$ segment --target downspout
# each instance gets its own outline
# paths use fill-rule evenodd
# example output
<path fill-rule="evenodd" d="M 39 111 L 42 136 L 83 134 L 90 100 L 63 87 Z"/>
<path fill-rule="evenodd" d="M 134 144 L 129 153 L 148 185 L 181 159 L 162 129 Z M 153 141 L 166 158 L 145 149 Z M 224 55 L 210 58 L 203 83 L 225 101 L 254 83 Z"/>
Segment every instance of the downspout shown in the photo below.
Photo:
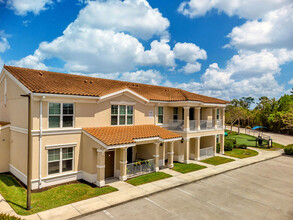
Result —
<path fill-rule="evenodd" d="M 42 178 L 42 167 L 41 169 L 42 165 L 42 117 L 43 119 L 42 114 L 42 103 L 43 97 L 41 97 L 40 102 L 39 111 L 40 109 L 39 114 L 40 114 L 39 117 L 39 188 L 41 188 Z"/>

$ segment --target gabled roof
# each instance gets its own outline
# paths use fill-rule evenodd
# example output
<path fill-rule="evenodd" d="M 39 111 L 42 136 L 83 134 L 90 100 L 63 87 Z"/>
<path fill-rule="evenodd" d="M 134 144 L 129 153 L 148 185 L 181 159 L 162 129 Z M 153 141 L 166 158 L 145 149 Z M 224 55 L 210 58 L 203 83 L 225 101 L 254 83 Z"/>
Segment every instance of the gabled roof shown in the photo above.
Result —
<path fill-rule="evenodd" d="M 222 104 L 226 104 L 230 102 L 214 98 L 205 96 L 185 91 L 181 89 L 158 86 L 114 80 L 91 77 L 46 71 L 9 66 L 5 66 L 3 67 L 25 86 L 29 90 L 34 93 L 40 93 L 57 94 L 72 95 L 87 96 L 100 97 L 114 93 L 126 89 L 130 90 L 148 100 L 157 101 L 166 101 L 170 102 L 175 101 L 197 101 L 205 103 Z"/>
<path fill-rule="evenodd" d="M 135 139 L 153 138 L 157 137 L 164 140 L 169 139 L 181 138 L 182 136 L 173 132 L 155 125 L 134 125 L 130 126 L 119 126 L 105 127 L 83 128 L 83 130 L 100 141 L 107 146 L 120 145 L 135 143 Z"/>

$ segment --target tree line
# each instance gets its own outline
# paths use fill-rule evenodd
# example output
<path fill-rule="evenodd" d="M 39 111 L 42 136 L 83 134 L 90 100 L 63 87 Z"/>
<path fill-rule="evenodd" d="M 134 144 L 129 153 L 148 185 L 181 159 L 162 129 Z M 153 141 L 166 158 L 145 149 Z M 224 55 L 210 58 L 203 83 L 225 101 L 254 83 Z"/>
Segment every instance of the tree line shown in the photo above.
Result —
<path fill-rule="evenodd" d="M 250 97 L 243 97 L 239 99 L 233 99 L 230 104 L 226 109 L 226 124 L 232 126 L 230 127 L 237 125 L 238 127 L 251 128 L 258 126 L 262 126 L 267 128 L 265 130 L 273 132 L 288 134 L 293 134 L 293 88 L 290 95 L 286 94 L 282 96 L 278 99 L 274 98 L 271 99 L 265 96 L 262 97 L 256 102 L 254 98 Z M 256 106 L 252 109 L 250 108 L 252 105 Z"/>

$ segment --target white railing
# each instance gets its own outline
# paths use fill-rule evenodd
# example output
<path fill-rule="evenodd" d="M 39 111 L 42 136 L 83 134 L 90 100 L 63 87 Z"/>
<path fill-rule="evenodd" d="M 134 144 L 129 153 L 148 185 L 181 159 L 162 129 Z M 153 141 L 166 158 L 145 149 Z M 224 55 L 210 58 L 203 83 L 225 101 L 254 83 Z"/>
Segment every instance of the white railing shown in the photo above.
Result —
<path fill-rule="evenodd" d="M 147 173 L 155 172 L 155 163 L 154 159 L 148 159 L 150 160 L 137 161 L 139 162 L 131 163 L 127 164 L 127 169 L 126 169 L 128 178 L 129 177 L 132 177 L 146 174 Z"/>
<path fill-rule="evenodd" d="M 214 147 L 206 147 L 208 148 L 204 148 L 200 149 L 200 157 L 211 157 L 215 155 L 214 151 Z"/>
<path fill-rule="evenodd" d="M 218 128 L 223 128 L 223 126 L 222 119 L 220 119 L 216 121 L 217 127 Z"/>
<path fill-rule="evenodd" d="M 211 120 L 201 120 L 200 123 L 200 129 L 203 130 L 207 130 L 212 129 L 215 127 L 213 125 L 213 121 Z"/>

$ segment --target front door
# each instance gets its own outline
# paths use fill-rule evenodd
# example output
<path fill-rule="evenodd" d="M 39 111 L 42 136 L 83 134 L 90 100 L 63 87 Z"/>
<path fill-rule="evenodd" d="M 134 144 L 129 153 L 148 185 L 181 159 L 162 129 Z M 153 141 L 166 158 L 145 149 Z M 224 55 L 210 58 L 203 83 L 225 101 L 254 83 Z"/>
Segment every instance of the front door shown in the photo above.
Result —
<path fill-rule="evenodd" d="M 105 153 L 105 178 L 114 177 L 114 151 L 108 151 L 106 152 Z"/>
<path fill-rule="evenodd" d="M 133 149 L 134 148 L 130 147 L 128 148 L 127 149 L 127 163 L 132 163 L 133 161 Z"/>

